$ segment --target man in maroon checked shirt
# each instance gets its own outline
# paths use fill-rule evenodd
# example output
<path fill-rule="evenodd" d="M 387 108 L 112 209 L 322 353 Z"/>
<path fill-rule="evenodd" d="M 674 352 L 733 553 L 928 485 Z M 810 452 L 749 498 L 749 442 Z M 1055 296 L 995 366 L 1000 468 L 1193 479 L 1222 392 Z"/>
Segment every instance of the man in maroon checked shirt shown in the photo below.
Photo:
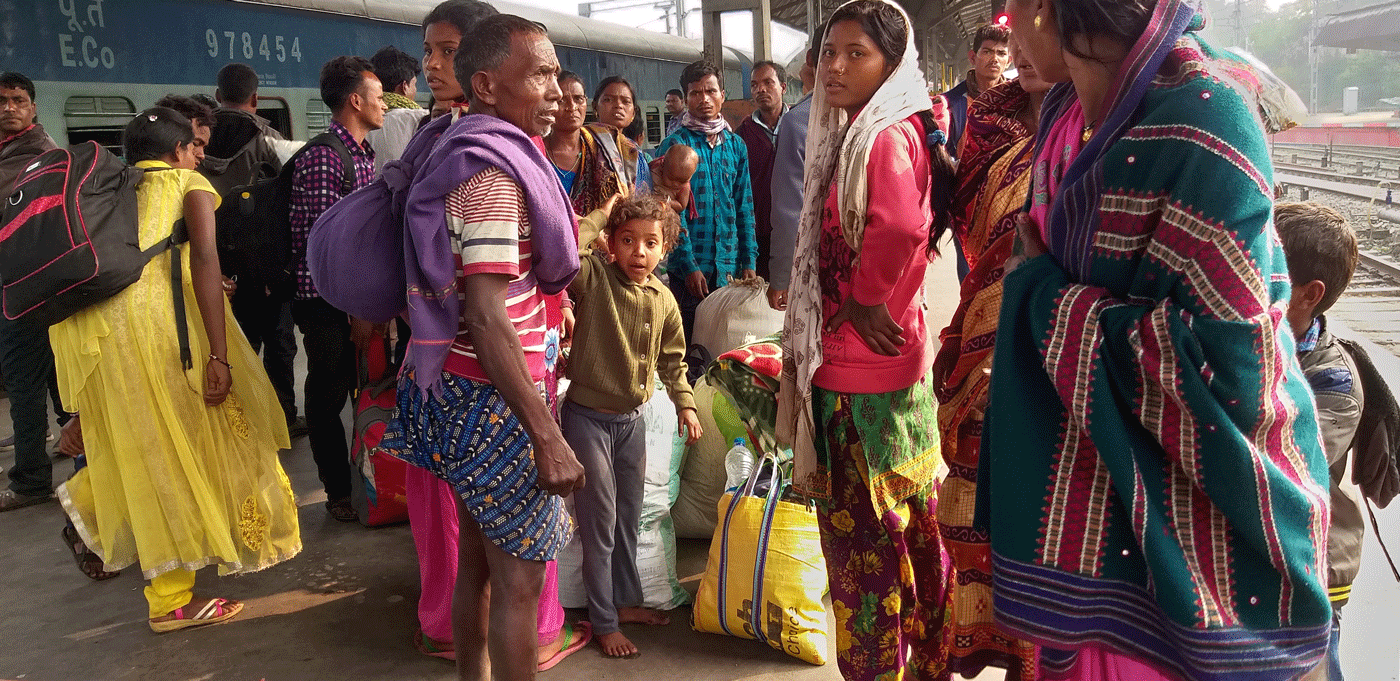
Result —
<path fill-rule="evenodd" d="M 335 520 L 352 521 L 358 518 L 350 502 L 351 484 L 347 435 L 340 416 L 354 387 L 356 346 L 368 341 L 373 332 L 372 324 L 348 317 L 320 297 L 308 271 L 305 257 L 307 237 L 316 219 L 349 192 L 370 182 L 374 175 L 374 151 L 366 141 L 367 132 L 383 127 L 385 115 L 382 86 L 367 59 L 343 56 L 332 59 L 322 69 L 320 80 L 321 97 L 334 114 L 329 130 L 349 154 L 354 170 L 348 173 L 336 144 L 316 145 L 300 155 L 294 166 L 291 197 L 291 220 L 293 248 L 300 258 L 296 265 L 296 291 L 292 309 L 294 321 L 302 332 L 309 371 L 304 385 L 305 411 L 312 453 L 327 496 L 326 509 Z"/>

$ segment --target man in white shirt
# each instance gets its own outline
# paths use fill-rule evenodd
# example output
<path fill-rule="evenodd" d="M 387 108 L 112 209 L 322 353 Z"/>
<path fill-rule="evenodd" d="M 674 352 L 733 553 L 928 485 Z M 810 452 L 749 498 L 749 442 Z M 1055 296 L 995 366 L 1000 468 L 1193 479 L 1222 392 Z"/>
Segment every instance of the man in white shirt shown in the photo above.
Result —
<path fill-rule="evenodd" d="M 400 157 L 427 112 L 414 101 L 416 94 L 416 81 L 422 66 L 419 60 L 393 46 L 386 46 L 378 51 L 370 60 L 376 74 L 383 86 L 387 110 L 383 128 L 369 132 L 368 139 L 375 152 L 376 176 L 381 173 L 385 164 Z"/>

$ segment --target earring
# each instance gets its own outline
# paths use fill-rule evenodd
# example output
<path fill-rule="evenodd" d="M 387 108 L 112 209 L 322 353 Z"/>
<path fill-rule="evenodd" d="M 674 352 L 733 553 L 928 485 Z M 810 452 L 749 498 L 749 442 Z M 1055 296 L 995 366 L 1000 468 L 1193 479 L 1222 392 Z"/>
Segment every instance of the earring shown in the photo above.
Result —
<path fill-rule="evenodd" d="M 1034 29 L 1038 31 L 1041 27 L 1042 21 L 1041 17 L 1037 15 L 1034 19 L 1033 23 Z"/>

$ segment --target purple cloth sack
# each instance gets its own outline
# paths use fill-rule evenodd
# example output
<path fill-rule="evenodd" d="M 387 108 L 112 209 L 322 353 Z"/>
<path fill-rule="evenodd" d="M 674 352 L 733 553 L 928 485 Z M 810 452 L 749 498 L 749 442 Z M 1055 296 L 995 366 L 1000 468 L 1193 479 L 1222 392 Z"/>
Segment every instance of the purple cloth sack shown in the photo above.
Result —
<path fill-rule="evenodd" d="M 411 139 L 400 159 L 388 162 L 379 177 L 340 200 L 318 218 L 310 232 L 307 245 L 307 265 L 319 294 L 334 307 L 366 321 L 382 323 L 392 320 L 407 308 L 407 283 L 404 253 L 404 215 L 410 186 L 421 161 L 426 160 L 437 138 L 451 125 L 450 117 L 444 116 L 427 123 Z"/>
<path fill-rule="evenodd" d="M 456 290 L 457 268 L 446 223 L 445 200 L 449 192 L 490 166 L 500 168 L 522 187 L 531 221 L 533 247 L 532 274 L 546 295 L 564 290 L 578 269 L 577 225 L 567 196 L 538 144 L 513 125 L 491 116 L 468 114 L 454 121 L 447 115 L 429 122 L 413 136 L 400 159 L 387 163 L 380 177 L 337 202 L 313 224 L 307 247 L 308 268 L 321 296 L 334 307 L 366 321 L 384 323 L 406 312 L 413 333 L 404 365 L 434 379 L 420 379 L 420 385 L 433 388 L 459 326 L 460 306 Z"/>

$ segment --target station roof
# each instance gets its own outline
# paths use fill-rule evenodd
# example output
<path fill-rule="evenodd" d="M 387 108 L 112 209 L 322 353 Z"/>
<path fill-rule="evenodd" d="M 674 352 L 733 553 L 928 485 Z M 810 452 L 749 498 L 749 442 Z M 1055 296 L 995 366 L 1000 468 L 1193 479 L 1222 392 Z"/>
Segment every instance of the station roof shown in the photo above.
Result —
<path fill-rule="evenodd" d="M 1340 48 L 1392 51 L 1400 51 L 1400 2 L 1387 2 L 1347 12 L 1330 15 L 1324 19 L 1319 28 L 1318 41 L 1321 45 Z"/>
<path fill-rule="evenodd" d="M 966 50 L 962 43 L 975 31 L 977 26 L 990 20 L 1003 4 L 1001 0 L 897 0 L 910 15 L 920 37 L 929 36 L 943 53 L 934 57 L 954 58 L 961 56 Z M 810 32 L 807 23 L 807 0 L 772 0 L 772 15 L 774 20 L 803 31 Z M 819 3 L 822 18 L 828 16 L 846 0 L 814 0 Z M 919 42 L 921 49 L 925 43 Z"/>

